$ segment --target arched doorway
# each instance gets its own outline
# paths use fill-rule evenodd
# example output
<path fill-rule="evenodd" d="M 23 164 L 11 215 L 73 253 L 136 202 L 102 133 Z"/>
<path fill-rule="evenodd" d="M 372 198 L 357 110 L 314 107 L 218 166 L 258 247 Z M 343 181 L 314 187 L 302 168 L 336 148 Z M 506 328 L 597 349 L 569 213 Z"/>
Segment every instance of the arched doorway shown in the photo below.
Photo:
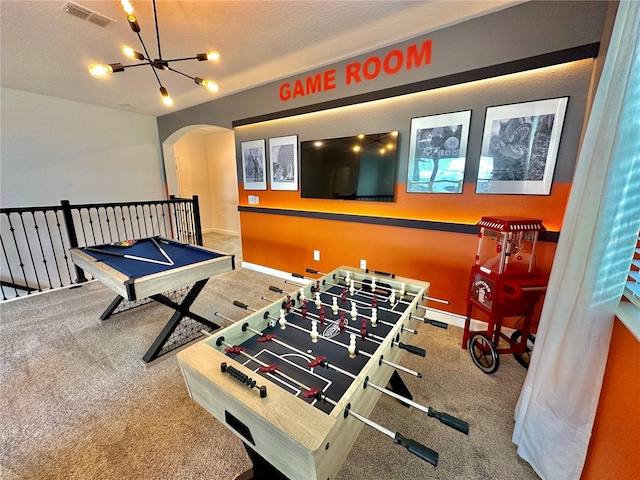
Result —
<path fill-rule="evenodd" d="M 238 208 L 238 184 L 235 154 L 235 138 L 233 130 L 209 125 L 193 125 L 174 132 L 163 144 L 164 165 L 168 195 L 173 195 L 185 198 L 198 195 L 200 206 L 200 213 L 205 246 L 210 246 L 236 255 L 240 255 L 240 224 Z"/>

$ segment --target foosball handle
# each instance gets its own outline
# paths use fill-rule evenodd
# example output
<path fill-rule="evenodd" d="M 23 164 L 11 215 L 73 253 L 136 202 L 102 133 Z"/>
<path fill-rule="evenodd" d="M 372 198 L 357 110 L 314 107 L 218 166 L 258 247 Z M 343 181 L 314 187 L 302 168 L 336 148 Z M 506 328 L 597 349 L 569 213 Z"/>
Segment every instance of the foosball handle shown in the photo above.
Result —
<path fill-rule="evenodd" d="M 399 348 L 407 350 L 409 352 L 419 356 L 424 357 L 426 356 L 426 350 L 419 347 L 417 347 L 410 345 L 405 344 L 401 342 L 398 342 L 398 346 Z"/>
<path fill-rule="evenodd" d="M 466 422 L 450 415 L 445 413 L 436 411 L 432 408 L 429 408 L 428 415 L 430 417 L 436 418 L 442 423 L 452 428 L 465 434 L 469 434 L 469 424 Z"/>
<path fill-rule="evenodd" d="M 291 276 L 298 278 L 305 279 L 304 275 L 296 273 L 291 273 Z"/>
<path fill-rule="evenodd" d="M 433 450 L 419 443 L 414 440 L 403 437 L 400 433 L 396 433 L 394 438 L 394 442 L 405 447 L 410 452 L 422 459 L 435 466 L 437 466 L 439 454 Z"/>
<path fill-rule="evenodd" d="M 390 273 L 382 271 L 366 269 L 366 273 L 374 273 L 380 275 L 386 276 L 391 278 L 395 278 L 397 276 L 393 273 Z"/>
<path fill-rule="evenodd" d="M 429 319 L 425 317 L 423 320 L 423 323 L 429 324 L 435 327 L 445 329 L 449 328 L 447 323 L 435 320 Z"/>
<path fill-rule="evenodd" d="M 269 286 L 269 290 L 275 292 L 280 293 L 284 293 L 284 290 L 278 287 L 274 286 Z"/>
<path fill-rule="evenodd" d="M 314 274 L 318 274 L 321 273 L 316 270 L 309 268 L 307 268 L 306 271 L 308 273 Z"/>
<path fill-rule="evenodd" d="M 233 305 L 244 309 L 248 309 L 248 305 L 245 304 L 239 301 L 235 300 L 234 302 L 233 300 Z"/>

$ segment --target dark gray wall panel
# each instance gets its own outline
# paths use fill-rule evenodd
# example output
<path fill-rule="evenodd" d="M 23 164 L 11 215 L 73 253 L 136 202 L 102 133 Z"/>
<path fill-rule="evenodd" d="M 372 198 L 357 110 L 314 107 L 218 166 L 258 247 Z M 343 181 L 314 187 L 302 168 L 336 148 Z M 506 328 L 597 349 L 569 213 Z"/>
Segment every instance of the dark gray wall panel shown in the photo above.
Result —
<path fill-rule="evenodd" d="M 370 92 L 472 70 L 588 44 L 600 42 L 608 2 L 601 1 L 532 1 L 437 31 L 378 51 L 311 72 L 309 74 L 336 67 L 336 89 L 282 102 L 279 97 L 280 81 L 218 99 L 158 118 L 159 135 L 161 143 L 174 132 L 183 127 L 196 124 L 207 124 L 230 128 L 235 120 Z M 386 53 L 395 48 L 403 49 L 412 44 L 421 44 L 424 39 L 433 39 L 432 61 L 429 66 L 400 71 L 394 75 L 380 75 L 376 79 L 349 86 L 343 86 L 345 65 L 355 60 L 364 60 L 374 54 L 384 57 Z M 307 75 L 299 75 L 287 80 L 294 81 Z"/>

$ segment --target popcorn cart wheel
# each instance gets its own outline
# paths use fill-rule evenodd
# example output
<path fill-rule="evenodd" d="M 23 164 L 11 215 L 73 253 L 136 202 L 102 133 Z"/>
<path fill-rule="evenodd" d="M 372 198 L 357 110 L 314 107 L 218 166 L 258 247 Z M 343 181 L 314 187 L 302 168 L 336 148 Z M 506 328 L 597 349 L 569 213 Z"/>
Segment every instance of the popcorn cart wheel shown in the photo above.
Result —
<path fill-rule="evenodd" d="M 512 353 L 517 362 L 525 368 L 528 369 L 530 362 L 530 357 L 535 341 L 536 336 L 532 333 L 529 333 L 527 337 L 526 343 L 524 342 L 526 346 L 522 353 Z M 523 336 L 522 330 L 517 330 L 512 333 L 511 338 L 512 342 L 515 344 L 521 343 L 521 337 Z"/>
<path fill-rule="evenodd" d="M 472 359 L 476 366 L 485 373 L 491 374 L 497 371 L 500 364 L 500 360 L 497 349 L 489 337 L 483 333 L 477 333 L 472 335 L 469 341 L 469 351 Z"/>

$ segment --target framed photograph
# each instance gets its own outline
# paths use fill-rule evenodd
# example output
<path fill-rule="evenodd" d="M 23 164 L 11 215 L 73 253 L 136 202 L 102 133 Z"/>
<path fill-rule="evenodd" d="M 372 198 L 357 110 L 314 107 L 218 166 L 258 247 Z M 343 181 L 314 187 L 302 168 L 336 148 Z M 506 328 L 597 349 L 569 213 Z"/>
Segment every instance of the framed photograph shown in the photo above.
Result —
<path fill-rule="evenodd" d="M 278 137 L 269 139 L 270 186 L 272 190 L 283 190 L 298 191 L 298 139 L 297 135 Z"/>
<path fill-rule="evenodd" d="M 241 143 L 242 157 L 243 180 L 244 190 L 267 190 L 266 175 L 266 162 L 265 139 L 260 139 Z"/>
<path fill-rule="evenodd" d="M 462 193 L 471 111 L 465 111 L 414 118 L 411 121 L 407 186 L 407 192 L 424 193 Z"/>
<path fill-rule="evenodd" d="M 551 99 L 487 108 L 476 188 L 476 193 L 548 195 L 550 193 L 564 119 L 569 97 Z"/>

